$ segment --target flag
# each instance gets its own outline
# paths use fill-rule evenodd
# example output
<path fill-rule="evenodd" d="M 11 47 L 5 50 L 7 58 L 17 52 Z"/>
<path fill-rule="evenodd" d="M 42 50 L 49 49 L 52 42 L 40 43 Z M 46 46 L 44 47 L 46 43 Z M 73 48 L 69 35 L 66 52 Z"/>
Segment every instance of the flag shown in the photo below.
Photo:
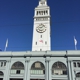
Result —
<path fill-rule="evenodd" d="M 5 47 L 8 47 L 8 40 L 7 38 Z"/>
<path fill-rule="evenodd" d="M 77 45 L 77 41 L 75 37 L 74 36 L 74 41 L 75 47 Z"/>
<path fill-rule="evenodd" d="M 41 40 L 39 41 L 43 43 L 43 40 Z"/>

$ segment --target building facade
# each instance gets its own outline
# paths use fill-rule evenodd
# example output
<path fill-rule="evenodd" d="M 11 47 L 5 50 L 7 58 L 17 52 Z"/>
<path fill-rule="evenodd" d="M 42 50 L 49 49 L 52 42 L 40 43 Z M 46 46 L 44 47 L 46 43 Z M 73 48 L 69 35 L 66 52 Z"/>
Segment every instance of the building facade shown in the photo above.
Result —
<path fill-rule="evenodd" d="M 0 80 L 80 80 L 80 51 L 76 50 L 70 51 L 51 51 L 51 47 L 50 34 L 50 9 L 48 5 L 47 4 L 47 0 L 39 0 L 39 5 L 35 8 L 34 23 L 33 35 L 32 46 L 32 51 L 27 51 L 21 52 L 23 51 L 17 52 L 11 52 L 5 51 L 7 52 L 1 51 L 0 54 Z"/>
<path fill-rule="evenodd" d="M 28 51 L 24 51 L 26 52 L 0 52 L 0 80 L 80 80 L 80 51 L 30 51 L 32 52 Z"/>

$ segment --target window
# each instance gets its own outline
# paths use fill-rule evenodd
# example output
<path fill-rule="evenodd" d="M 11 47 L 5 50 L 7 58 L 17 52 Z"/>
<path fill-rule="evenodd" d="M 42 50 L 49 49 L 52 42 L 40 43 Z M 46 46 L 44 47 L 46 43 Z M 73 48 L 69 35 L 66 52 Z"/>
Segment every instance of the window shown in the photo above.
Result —
<path fill-rule="evenodd" d="M 6 66 L 6 61 L 1 61 L 0 63 L 0 67 L 2 67 Z"/>
<path fill-rule="evenodd" d="M 4 75 L 2 71 L 0 71 L 0 76 L 3 76 Z"/>
<path fill-rule="evenodd" d="M 38 10 L 37 13 L 36 15 L 38 15 Z"/>
<path fill-rule="evenodd" d="M 20 74 L 20 70 L 18 70 L 17 69 L 16 74 Z"/>
<path fill-rule="evenodd" d="M 43 70 L 43 74 L 45 74 L 45 70 Z"/>
<path fill-rule="evenodd" d="M 48 14 L 48 11 L 46 9 L 46 14 Z"/>
<path fill-rule="evenodd" d="M 37 46 L 37 41 L 36 44 Z"/>
<path fill-rule="evenodd" d="M 16 62 L 12 65 L 11 70 L 11 74 L 23 74 L 24 72 L 24 64 L 23 63 L 18 61 L 19 62 Z"/>
<path fill-rule="evenodd" d="M 63 75 L 66 75 L 67 73 L 67 71 L 63 71 Z"/>
<path fill-rule="evenodd" d="M 39 50 L 42 51 L 42 49 Z"/>
<path fill-rule="evenodd" d="M 42 39 L 42 34 L 41 37 Z"/>
<path fill-rule="evenodd" d="M 11 69 L 15 69 L 13 70 L 17 69 L 15 70 L 20 69 L 24 69 L 24 66 L 22 62 L 16 62 L 12 65 Z"/>
<path fill-rule="evenodd" d="M 40 75 L 45 74 L 45 68 L 43 63 L 39 62 L 37 62 L 33 63 L 33 65 L 31 67 L 31 71 L 29 72 L 33 75 L 37 74 Z"/>
<path fill-rule="evenodd" d="M 45 16 L 45 12 L 44 10 L 44 14 Z"/>
<path fill-rule="evenodd" d="M 6 66 L 6 62 L 4 62 L 4 66 Z"/>
<path fill-rule="evenodd" d="M 52 74 L 57 75 L 67 75 L 67 69 L 65 64 L 61 62 L 57 61 L 59 62 L 55 62 L 52 67 Z"/>
<path fill-rule="evenodd" d="M 45 42 L 45 46 L 47 44 L 46 40 Z"/>
<path fill-rule="evenodd" d="M 76 67 L 76 62 L 74 62 L 74 67 Z"/>
<path fill-rule="evenodd" d="M 80 63 L 79 62 L 77 63 L 78 67 L 80 67 Z"/>
<path fill-rule="evenodd" d="M 43 16 L 43 11 L 41 11 L 41 12 Z"/>
<path fill-rule="evenodd" d="M 76 74 L 76 77 L 80 77 L 80 72 Z"/>
<path fill-rule="evenodd" d="M 1 68 L 3 66 L 3 62 L 1 62 Z"/>
<path fill-rule="evenodd" d="M 41 68 L 41 64 L 38 62 L 35 63 L 35 68 Z"/>
<path fill-rule="evenodd" d="M 39 12 L 39 16 L 41 14 L 40 10 Z"/>

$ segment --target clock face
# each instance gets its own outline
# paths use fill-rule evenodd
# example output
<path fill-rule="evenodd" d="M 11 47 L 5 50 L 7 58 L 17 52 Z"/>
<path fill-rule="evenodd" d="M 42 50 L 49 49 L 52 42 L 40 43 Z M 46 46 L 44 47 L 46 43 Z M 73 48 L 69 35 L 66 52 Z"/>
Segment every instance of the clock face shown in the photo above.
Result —
<path fill-rule="evenodd" d="M 36 26 L 36 31 L 40 33 L 42 33 L 46 31 L 46 29 L 45 25 L 41 24 L 37 27 Z"/>

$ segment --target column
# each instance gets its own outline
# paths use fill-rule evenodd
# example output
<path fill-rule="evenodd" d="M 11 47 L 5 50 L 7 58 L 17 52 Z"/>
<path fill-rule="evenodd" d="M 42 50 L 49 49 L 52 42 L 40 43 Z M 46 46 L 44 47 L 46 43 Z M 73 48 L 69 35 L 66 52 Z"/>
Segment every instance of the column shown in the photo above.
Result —
<path fill-rule="evenodd" d="M 30 58 L 31 57 L 27 57 L 25 63 L 25 71 L 24 76 L 24 80 L 30 80 L 30 68 L 29 70 L 30 66 L 29 68 L 30 64 L 29 66 Z"/>
<path fill-rule="evenodd" d="M 49 80 L 49 61 L 50 61 L 49 57 L 46 57 L 46 59 L 45 63 L 46 61 L 45 66 L 45 80 Z"/>
<path fill-rule="evenodd" d="M 49 80 L 52 80 L 52 77 L 51 79 L 52 71 L 51 73 L 52 69 L 51 64 L 49 60 Z"/>
<path fill-rule="evenodd" d="M 25 68 L 24 72 L 25 70 L 24 75 L 24 80 L 28 79 L 27 78 L 27 61 L 25 61 Z"/>
<path fill-rule="evenodd" d="M 71 72 L 70 61 L 67 60 L 67 68 L 68 80 L 72 80 L 72 75 L 71 77 L 72 73 Z"/>
<path fill-rule="evenodd" d="M 6 63 L 6 66 L 4 67 L 6 67 L 3 80 L 9 80 L 10 70 L 10 62 L 9 59 Z"/>
<path fill-rule="evenodd" d="M 48 61 L 46 61 L 45 70 L 45 80 L 48 80 Z"/>
<path fill-rule="evenodd" d="M 27 60 L 27 80 L 30 80 L 30 60 Z"/>
<path fill-rule="evenodd" d="M 75 80 L 75 76 L 73 64 L 73 61 L 71 61 L 71 68 L 72 76 L 72 80 Z"/>

